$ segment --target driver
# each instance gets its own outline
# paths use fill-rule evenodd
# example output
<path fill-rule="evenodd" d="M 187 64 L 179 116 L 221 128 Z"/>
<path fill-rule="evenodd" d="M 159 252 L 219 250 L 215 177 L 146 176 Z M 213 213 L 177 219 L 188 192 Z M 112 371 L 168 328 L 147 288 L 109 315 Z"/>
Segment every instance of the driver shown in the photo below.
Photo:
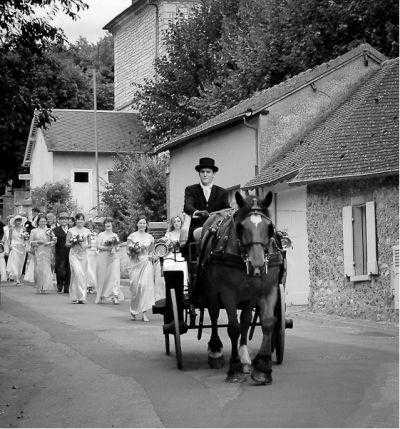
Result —
<path fill-rule="evenodd" d="M 193 231 L 197 228 L 202 227 L 211 212 L 229 208 L 228 193 L 226 190 L 218 186 L 214 185 L 214 177 L 218 169 L 213 158 L 204 157 L 199 159 L 199 163 L 195 168 L 199 175 L 200 183 L 186 187 L 184 201 L 184 212 L 191 217 L 191 221 L 188 234 L 188 245 L 194 241 Z"/>

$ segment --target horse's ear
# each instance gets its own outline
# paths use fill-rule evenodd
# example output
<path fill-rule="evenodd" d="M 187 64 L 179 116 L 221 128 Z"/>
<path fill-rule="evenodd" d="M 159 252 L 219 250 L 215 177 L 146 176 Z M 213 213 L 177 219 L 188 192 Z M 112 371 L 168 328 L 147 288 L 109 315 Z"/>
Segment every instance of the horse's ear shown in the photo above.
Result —
<path fill-rule="evenodd" d="M 272 201 L 273 197 L 273 194 L 270 190 L 262 201 L 261 204 L 261 205 L 264 210 L 268 209 Z"/>
<path fill-rule="evenodd" d="M 235 199 L 238 206 L 240 208 L 244 207 L 246 204 L 246 203 L 243 197 L 239 191 L 236 191 L 235 194 Z"/>

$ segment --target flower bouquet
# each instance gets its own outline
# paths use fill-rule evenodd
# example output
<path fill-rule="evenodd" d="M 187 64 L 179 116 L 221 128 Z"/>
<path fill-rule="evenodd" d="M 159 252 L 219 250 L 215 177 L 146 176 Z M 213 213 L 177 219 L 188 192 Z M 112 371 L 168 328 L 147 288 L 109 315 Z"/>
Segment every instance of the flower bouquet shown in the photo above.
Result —
<path fill-rule="evenodd" d="M 70 241 L 71 246 L 73 246 L 82 245 L 82 244 L 85 240 L 83 236 L 79 234 L 72 236 L 69 241 Z"/>
<path fill-rule="evenodd" d="M 118 237 L 114 236 L 111 239 L 107 240 L 104 242 L 104 246 L 108 247 L 110 249 L 111 253 L 115 253 L 117 249 L 118 243 L 119 245 L 119 241 Z"/>
<path fill-rule="evenodd" d="M 142 248 L 142 247 L 139 242 L 135 242 L 132 244 L 128 245 L 127 249 L 128 251 L 129 256 L 132 257 L 137 256 L 140 252 Z"/>
<path fill-rule="evenodd" d="M 30 235 L 27 231 L 23 231 L 22 233 L 21 231 L 20 238 L 24 241 L 28 241 L 30 237 Z"/>
<path fill-rule="evenodd" d="M 285 250 L 286 250 L 293 247 L 292 241 L 289 236 L 287 232 L 288 231 L 279 231 L 278 229 L 277 234 L 281 241 L 282 249 Z"/>

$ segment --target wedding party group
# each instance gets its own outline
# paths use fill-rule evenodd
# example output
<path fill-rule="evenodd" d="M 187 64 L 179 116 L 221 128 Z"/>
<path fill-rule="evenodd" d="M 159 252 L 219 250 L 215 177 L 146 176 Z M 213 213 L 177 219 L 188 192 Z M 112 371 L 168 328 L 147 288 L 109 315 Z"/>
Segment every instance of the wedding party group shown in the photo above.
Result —
<path fill-rule="evenodd" d="M 62 211 L 57 217 L 52 213 L 43 214 L 36 211 L 31 222 L 19 214 L 9 218 L 6 225 L 0 222 L 0 269 L 1 281 L 10 281 L 20 286 L 23 282 L 34 283 L 38 294 L 53 292 L 68 294 L 70 302 L 74 304 L 85 304 L 89 293 L 96 294 L 94 302 L 98 304 L 112 303 L 117 304 L 124 300 L 120 282 L 121 276 L 121 248 L 126 248 L 129 264 L 129 282 L 131 294 L 130 311 L 130 319 L 150 322 L 147 313 L 158 299 L 163 297 L 163 288 L 158 257 L 154 253 L 155 238 L 148 232 L 148 222 L 144 217 L 138 220 L 135 230 L 128 237 L 126 243 L 121 243 L 117 233 L 113 231 L 113 219 L 105 218 L 100 226 L 92 221 L 86 222 L 84 214 L 79 213 L 72 217 Z M 178 250 L 182 224 L 182 217 L 176 216 L 171 219 L 169 227 L 163 238 L 174 256 L 165 258 L 165 270 L 178 268 L 184 272 L 185 283 L 187 284 L 187 265 Z"/>

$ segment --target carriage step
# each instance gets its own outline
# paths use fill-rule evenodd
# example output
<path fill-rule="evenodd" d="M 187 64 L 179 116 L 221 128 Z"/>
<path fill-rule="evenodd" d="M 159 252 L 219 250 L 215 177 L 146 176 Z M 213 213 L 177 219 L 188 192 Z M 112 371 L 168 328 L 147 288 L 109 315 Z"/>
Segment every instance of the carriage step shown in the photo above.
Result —
<path fill-rule="evenodd" d="M 163 334 L 175 334 L 175 322 L 173 321 L 171 322 L 163 325 Z M 187 332 L 189 328 L 187 324 L 184 322 L 180 322 L 179 325 L 179 334 L 183 334 Z"/>

